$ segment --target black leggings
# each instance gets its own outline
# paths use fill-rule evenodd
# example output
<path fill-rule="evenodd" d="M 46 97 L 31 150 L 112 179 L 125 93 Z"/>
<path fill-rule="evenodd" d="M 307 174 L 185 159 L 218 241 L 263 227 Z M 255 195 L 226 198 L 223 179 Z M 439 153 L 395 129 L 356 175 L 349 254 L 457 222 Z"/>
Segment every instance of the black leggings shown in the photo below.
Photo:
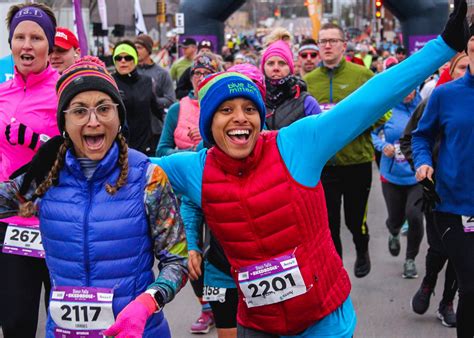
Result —
<path fill-rule="evenodd" d="M 325 193 L 328 215 L 329 225 L 336 250 L 342 258 L 342 247 L 340 235 L 341 219 L 341 204 L 343 199 L 344 207 L 345 222 L 352 234 L 357 253 L 362 254 L 368 251 L 369 234 L 366 220 L 368 199 L 371 186 L 372 174 L 372 162 L 360 164 L 343 166 L 328 166 L 324 167 L 321 178 Z"/>
<path fill-rule="evenodd" d="M 20 256 L 0 253 L 0 265 L 2 269 L 2 276 L 0 279 L 0 323 L 5 338 L 35 338 L 37 327 L 40 298 L 43 283 L 45 288 L 45 308 L 49 300 L 50 287 L 49 274 L 44 259 Z"/>
<path fill-rule="evenodd" d="M 417 184 L 405 186 L 401 185 L 397 185 L 389 182 L 382 182 L 382 189 L 388 212 L 388 217 L 386 221 L 387 228 L 392 235 L 398 235 L 405 220 L 407 220 L 409 225 L 407 237 L 407 244 L 406 259 L 416 259 L 423 236 L 423 214 L 421 210 L 421 205 L 415 206 L 415 202 L 419 200 L 422 196 L 422 186 Z"/>
<path fill-rule="evenodd" d="M 459 299 L 456 316 L 457 318 L 457 335 L 461 338 L 467 337 L 471 338 L 474 337 L 474 321 L 472 315 L 474 311 L 474 233 L 465 233 L 462 225 L 461 216 L 448 213 L 439 212 L 435 212 L 435 222 L 450 259 L 455 269 L 459 287 Z"/>
<path fill-rule="evenodd" d="M 226 290 L 225 302 L 213 301 L 209 302 L 215 319 L 216 328 L 221 329 L 225 329 L 236 328 L 237 324 L 237 315 L 238 297 L 238 293 L 236 288 L 230 288 Z"/>
<path fill-rule="evenodd" d="M 426 256 L 426 274 L 423 280 L 423 284 L 427 285 L 434 289 L 436 285 L 439 272 L 443 269 L 444 266 L 447 260 L 448 262 L 445 273 L 445 280 L 442 298 L 442 302 L 447 303 L 453 302 L 458 287 L 454 268 L 452 262 L 448 259 L 448 255 L 434 222 L 434 217 L 433 213 L 425 213 L 426 225 L 426 230 L 428 245 L 429 245 Z"/>

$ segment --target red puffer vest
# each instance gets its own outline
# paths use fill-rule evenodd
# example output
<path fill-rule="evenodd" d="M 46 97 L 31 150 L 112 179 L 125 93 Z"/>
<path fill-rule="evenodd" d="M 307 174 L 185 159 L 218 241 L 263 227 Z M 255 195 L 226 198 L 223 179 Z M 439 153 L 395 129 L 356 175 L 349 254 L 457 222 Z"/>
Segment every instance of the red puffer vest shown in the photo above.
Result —
<path fill-rule="evenodd" d="M 200 140 L 196 143 L 191 141 L 191 140 L 188 136 L 189 130 L 199 126 L 199 109 L 198 100 L 191 99 L 188 95 L 180 100 L 179 105 L 179 109 L 178 120 L 176 128 L 174 132 L 174 140 L 176 145 L 178 149 L 187 149 L 199 144 Z"/>
<path fill-rule="evenodd" d="M 243 160 L 233 160 L 215 146 L 208 152 L 203 175 L 202 198 L 202 207 L 211 230 L 221 244 L 232 267 L 232 274 L 237 284 L 237 269 L 294 252 L 302 275 L 308 290 L 305 294 L 278 303 L 256 307 L 248 308 L 239 289 L 238 321 L 240 325 L 270 333 L 281 335 L 293 335 L 301 332 L 338 308 L 348 298 L 351 287 L 349 278 L 335 249 L 329 230 L 324 192 L 320 183 L 314 188 L 305 187 L 294 180 L 288 171 L 279 152 L 276 141 L 277 132 L 268 132 L 261 135 L 251 155 Z"/>

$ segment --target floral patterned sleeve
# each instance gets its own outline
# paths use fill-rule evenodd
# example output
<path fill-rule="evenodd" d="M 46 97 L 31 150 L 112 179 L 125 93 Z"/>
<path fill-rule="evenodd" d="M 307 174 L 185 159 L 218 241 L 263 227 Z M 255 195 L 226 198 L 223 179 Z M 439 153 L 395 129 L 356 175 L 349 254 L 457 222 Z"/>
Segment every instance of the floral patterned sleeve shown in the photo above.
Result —
<path fill-rule="evenodd" d="M 185 284 L 187 280 L 187 248 L 184 227 L 182 220 L 179 214 L 179 208 L 177 200 L 165 172 L 158 165 L 150 164 L 147 170 L 147 183 L 145 191 L 145 201 L 154 247 L 154 251 L 155 257 L 159 260 L 158 267 L 160 272 L 156 280 L 147 288 L 155 289 L 161 294 L 163 302 L 162 306 L 172 300 L 177 293 Z"/>

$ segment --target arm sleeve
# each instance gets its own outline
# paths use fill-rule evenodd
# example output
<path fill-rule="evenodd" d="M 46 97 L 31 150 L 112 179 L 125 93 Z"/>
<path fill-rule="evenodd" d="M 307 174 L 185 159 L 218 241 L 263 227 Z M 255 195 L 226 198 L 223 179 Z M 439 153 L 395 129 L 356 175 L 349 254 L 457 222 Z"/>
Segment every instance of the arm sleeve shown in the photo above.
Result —
<path fill-rule="evenodd" d="M 162 96 L 158 97 L 157 96 L 157 101 L 161 109 L 164 109 L 169 107 L 172 103 L 176 101 L 176 100 L 173 83 L 169 73 L 163 70 L 160 74 L 160 92 L 162 92 Z"/>
<path fill-rule="evenodd" d="M 435 90 L 430 97 L 425 110 L 418 124 L 418 128 L 412 133 L 412 154 L 415 168 L 419 168 L 421 165 L 426 164 L 433 167 L 432 156 L 432 151 L 435 140 L 439 130 L 439 91 Z"/>
<path fill-rule="evenodd" d="M 309 95 L 305 98 L 304 102 L 305 114 L 307 116 L 320 114 L 321 112 L 320 106 L 319 105 L 317 101 L 313 96 Z"/>
<path fill-rule="evenodd" d="M 202 253 L 202 251 L 199 245 L 199 233 L 203 220 L 203 215 L 202 211 L 198 206 L 193 203 L 184 195 L 181 202 L 180 210 L 184 225 L 185 229 L 188 249 L 188 251 L 193 250 Z"/>
<path fill-rule="evenodd" d="M 147 183 L 145 191 L 145 201 L 154 249 L 155 256 L 159 261 L 158 265 L 159 273 L 155 281 L 149 287 L 160 292 L 165 304 L 171 301 L 177 293 L 185 284 L 187 280 L 187 250 L 183 223 L 178 212 L 179 209 L 177 201 L 166 175 L 162 169 L 156 165 L 150 164 L 147 170 Z"/>
<path fill-rule="evenodd" d="M 179 101 L 171 106 L 166 115 L 163 127 L 161 136 L 156 150 L 156 154 L 158 157 L 165 156 L 181 151 L 186 151 L 176 149 L 176 145 L 174 139 L 174 132 L 177 126 L 178 121 L 179 109 Z"/>
<path fill-rule="evenodd" d="M 294 179 L 304 185 L 312 187 L 318 183 L 322 169 L 326 162 L 344 146 L 373 124 L 385 113 L 404 98 L 415 87 L 454 55 L 455 51 L 448 46 L 439 36 L 438 38 L 428 43 L 418 52 L 411 56 L 403 62 L 374 77 L 356 91 L 333 108 L 330 112 L 304 118 L 287 127 L 280 130 L 277 140 L 279 149 L 285 163 Z"/>
<path fill-rule="evenodd" d="M 385 146 L 389 144 L 390 143 L 386 142 L 379 137 L 379 134 L 380 132 L 383 128 L 383 126 L 379 126 L 378 128 L 374 129 L 371 133 L 372 140 L 374 147 L 377 151 L 382 152 Z"/>
<path fill-rule="evenodd" d="M 150 158 L 151 162 L 159 165 L 165 172 L 173 188 L 176 193 L 185 195 L 194 203 L 199 207 L 201 207 L 201 197 L 202 179 L 207 149 L 203 149 L 198 152 L 182 152 L 159 158 Z"/>
<path fill-rule="evenodd" d="M 21 174 L 23 175 L 18 176 L 11 180 L 3 182 L 0 182 L 0 219 L 18 215 L 19 207 L 23 200 L 30 200 L 32 197 L 36 189 L 36 184 L 34 180 L 32 181 L 30 186 L 27 192 L 24 196 L 20 197 L 21 196 L 19 191 L 24 178 L 25 174 Z"/>

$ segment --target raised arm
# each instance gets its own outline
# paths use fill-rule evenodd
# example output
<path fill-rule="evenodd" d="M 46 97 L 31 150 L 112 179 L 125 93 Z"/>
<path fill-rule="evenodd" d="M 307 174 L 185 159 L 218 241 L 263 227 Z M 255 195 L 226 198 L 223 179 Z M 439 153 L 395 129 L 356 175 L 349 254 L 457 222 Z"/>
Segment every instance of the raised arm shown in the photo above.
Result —
<path fill-rule="evenodd" d="M 321 171 L 326 162 L 338 151 L 357 136 L 373 124 L 392 107 L 399 102 L 422 81 L 454 55 L 455 51 L 444 42 L 442 38 L 438 38 L 427 43 L 424 48 L 411 56 L 403 62 L 374 77 L 352 94 L 337 105 L 329 112 L 305 118 L 298 121 L 286 128 L 281 129 L 278 138 L 278 146 L 286 164 L 295 179 L 299 182 L 308 186 L 313 186 L 318 183 Z M 310 180 L 306 179 L 308 171 L 313 174 Z"/>

